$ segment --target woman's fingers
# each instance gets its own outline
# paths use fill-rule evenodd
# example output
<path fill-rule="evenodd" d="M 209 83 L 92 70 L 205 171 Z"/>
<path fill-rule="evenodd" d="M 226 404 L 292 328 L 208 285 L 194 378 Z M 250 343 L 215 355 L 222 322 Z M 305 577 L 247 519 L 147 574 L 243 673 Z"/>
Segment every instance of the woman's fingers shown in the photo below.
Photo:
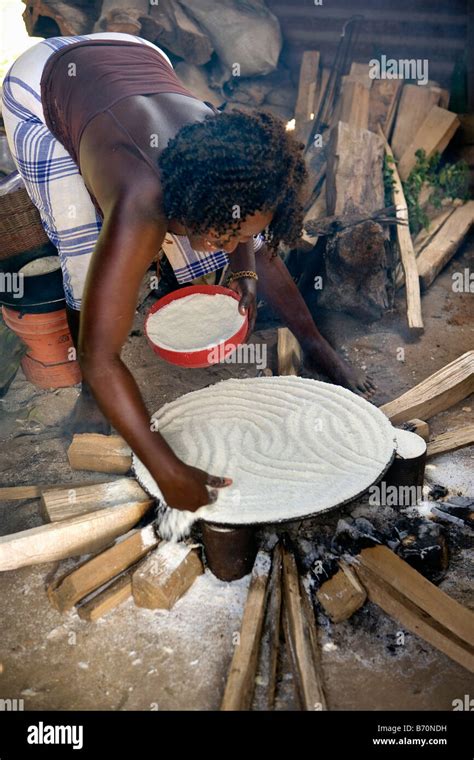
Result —
<path fill-rule="evenodd" d="M 206 482 L 206 485 L 210 486 L 214 488 L 219 488 L 226 487 L 232 484 L 232 479 L 228 478 L 210 475 L 208 474 Z"/>

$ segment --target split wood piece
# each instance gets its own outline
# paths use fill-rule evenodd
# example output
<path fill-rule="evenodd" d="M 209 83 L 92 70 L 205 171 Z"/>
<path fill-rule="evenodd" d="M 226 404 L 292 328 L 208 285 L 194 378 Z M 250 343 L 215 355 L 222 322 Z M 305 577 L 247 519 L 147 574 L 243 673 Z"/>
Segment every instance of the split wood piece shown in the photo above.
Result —
<path fill-rule="evenodd" d="M 361 566 L 375 574 L 379 578 L 397 591 L 461 641 L 472 649 L 474 656 L 474 612 L 458 602 L 437 587 L 398 556 L 386 546 L 376 546 L 361 551 L 357 558 Z"/>
<path fill-rule="evenodd" d="M 440 101 L 440 93 L 439 88 L 432 88 L 428 85 L 406 84 L 401 91 L 396 119 L 391 142 L 391 147 L 396 158 L 400 159 L 433 106 L 438 106 Z"/>
<path fill-rule="evenodd" d="M 76 516 L 93 512 L 107 507 L 129 502 L 149 501 L 150 497 L 133 478 L 121 478 L 116 480 L 97 485 L 83 485 L 79 487 L 70 487 L 63 489 L 45 490 L 42 495 L 42 510 L 45 518 L 52 522 L 56 522 Z"/>
<path fill-rule="evenodd" d="M 278 375 L 298 375 L 300 369 L 302 358 L 302 352 L 299 343 L 291 331 L 287 328 L 278 328 L 277 352 L 278 358 Z"/>
<path fill-rule="evenodd" d="M 135 602 L 137 606 L 149 609 L 171 609 L 178 599 L 183 596 L 192 585 L 198 576 L 203 573 L 203 566 L 198 551 L 183 543 L 174 543 L 162 541 L 158 548 L 141 565 L 132 576 L 132 589 Z"/>
<path fill-rule="evenodd" d="M 257 555 L 251 577 L 248 594 L 244 610 L 238 643 L 235 648 L 229 670 L 223 698 L 220 706 L 221 711 L 245 711 L 250 709 L 254 690 L 258 659 L 271 567 L 271 554 L 261 549 Z"/>
<path fill-rule="evenodd" d="M 421 437 L 428 443 L 430 433 L 430 429 L 428 423 L 422 420 L 414 418 L 404 423 L 401 427 L 403 429 L 415 433 Z"/>
<path fill-rule="evenodd" d="M 430 457 L 443 453 L 456 450 L 474 444 L 474 425 L 468 425 L 457 429 L 445 432 L 435 437 L 428 442 L 427 452 L 427 456 Z"/>
<path fill-rule="evenodd" d="M 86 470 L 119 474 L 127 474 L 130 469 L 132 461 L 131 450 L 122 437 L 115 435 L 86 434 L 75 434 L 68 450 L 68 458 L 71 468 L 77 470 Z"/>
<path fill-rule="evenodd" d="M 132 571 L 126 571 L 104 589 L 77 607 L 77 612 L 80 618 L 92 622 L 94 622 L 124 602 L 132 596 Z"/>
<path fill-rule="evenodd" d="M 437 275 L 451 259 L 467 235 L 474 222 L 474 201 L 470 200 L 462 206 L 457 207 L 431 241 L 421 252 L 417 260 L 418 271 L 422 288 L 427 290 Z"/>
<path fill-rule="evenodd" d="M 368 63 L 362 63 L 353 61 L 350 68 L 350 72 L 348 76 L 349 79 L 353 79 L 359 81 L 365 85 L 369 90 L 373 85 L 373 81 L 370 77 L 370 68 Z"/>
<path fill-rule="evenodd" d="M 316 597 L 323 608 L 326 614 L 334 623 L 338 623 L 350 618 L 355 612 L 363 606 L 367 598 L 366 592 L 359 582 L 357 577 L 349 566 L 343 562 L 339 562 L 340 569 L 327 581 L 323 583 L 316 593 Z"/>
<path fill-rule="evenodd" d="M 324 256 L 325 274 L 324 287 L 319 294 L 319 305 L 324 308 L 347 312 L 358 318 L 371 321 L 381 317 L 389 303 L 386 250 L 386 233 L 379 223 L 371 219 L 334 234 L 327 240 Z M 329 216 L 342 217 L 359 213 L 370 215 L 384 207 L 384 193 L 382 173 L 384 150 L 383 140 L 376 134 L 340 121 L 332 128 L 328 148 L 326 188 L 327 212 Z"/>
<path fill-rule="evenodd" d="M 263 625 L 258 669 L 259 683 L 255 687 L 255 698 L 261 705 L 260 709 L 270 711 L 274 709 L 279 644 L 280 638 L 282 589 L 281 585 L 282 555 L 281 545 L 277 543 L 272 554 L 272 566 L 268 591 L 268 598 Z M 261 701 L 257 700 L 261 693 Z"/>
<path fill-rule="evenodd" d="M 85 486 L 96 486 L 110 481 L 105 479 L 90 481 L 75 481 L 70 483 L 56 484 L 47 484 L 26 486 L 0 487 L 0 501 L 8 501 L 41 498 L 44 491 L 50 492 L 77 488 Z"/>
<path fill-rule="evenodd" d="M 391 585 L 385 581 L 376 573 L 363 566 L 358 565 L 356 569 L 357 574 L 367 590 L 370 601 L 377 605 L 400 624 L 420 637 L 471 672 L 474 672 L 474 655 L 471 647 L 452 634 L 435 619 L 421 609 L 403 594 L 398 588 Z"/>
<path fill-rule="evenodd" d="M 369 119 L 369 97 L 370 91 L 366 85 L 359 81 L 350 79 L 346 79 L 343 83 L 341 95 L 340 121 L 345 122 L 362 129 L 368 129 Z"/>
<path fill-rule="evenodd" d="M 151 500 L 147 502 L 134 502 L 106 508 L 99 511 L 0 537 L 0 571 L 10 570 L 26 566 L 59 560 L 96 552 L 108 545 L 114 539 L 132 529 L 146 513 L 154 502 Z"/>
<path fill-rule="evenodd" d="M 384 147 L 382 137 L 340 121 L 332 130 L 328 148 L 328 167 L 326 185 L 327 214 L 338 216 L 359 212 L 372 212 L 385 206 L 382 173 Z"/>
<path fill-rule="evenodd" d="M 392 150 L 380 129 L 381 136 L 384 140 L 386 155 L 393 160 L 390 164 L 393 179 L 392 193 L 393 201 L 396 206 L 396 216 L 403 223 L 396 226 L 397 241 L 402 265 L 405 277 L 408 328 L 421 332 L 424 328 L 421 307 L 420 285 L 415 253 L 408 225 L 409 219 L 408 210 L 401 181 L 395 164 Z"/>
<path fill-rule="evenodd" d="M 379 125 L 382 130 L 389 140 L 402 88 L 402 84 L 401 80 L 381 80 L 374 80 L 369 93 L 369 121 L 368 128 L 377 134 Z"/>
<path fill-rule="evenodd" d="M 159 543 L 152 526 L 148 526 L 136 531 L 99 555 L 88 561 L 62 578 L 53 582 L 48 588 L 47 592 L 51 603 L 59 612 L 64 612 L 70 609 L 79 601 L 140 560 Z"/>
<path fill-rule="evenodd" d="M 296 139 L 306 139 L 309 133 L 309 128 L 306 133 L 307 123 L 311 121 L 311 115 L 315 116 L 314 112 L 317 89 L 319 70 L 319 63 L 320 55 L 318 51 L 309 50 L 303 53 L 300 69 L 298 93 L 295 108 L 295 135 Z"/>
<path fill-rule="evenodd" d="M 305 588 L 300 580 L 294 555 L 288 548 L 283 547 L 283 583 L 284 603 L 286 618 L 286 638 L 297 690 L 302 709 L 309 711 L 321 710 L 326 708 L 326 702 L 322 684 L 319 657 L 319 651 L 314 613 Z"/>
<path fill-rule="evenodd" d="M 458 116 L 454 113 L 434 105 L 414 136 L 412 140 L 403 153 L 399 161 L 398 170 L 401 179 L 405 181 L 414 167 L 417 161 L 415 153 L 418 149 L 424 149 L 427 159 L 431 158 L 436 152 L 442 153 L 447 146 L 454 134 L 460 124 Z"/>
<path fill-rule="evenodd" d="M 474 392 L 474 349 L 455 359 L 402 395 L 390 402 L 379 407 L 389 418 L 394 426 L 404 422 L 414 417 L 424 418 L 428 419 L 438 413 L 445 410 L 462 399 Z"/>
<path fill-rule="evenodd" d="M 455 206 L 450 205 L 442 210 L 435 218 L 431 220 L 428 229 L 422 229 L 416 236 L 414 240 L 414 247 L 417 257 L 421 252 L 431 241 L 439 231 L 450 216 L 455 210 Z"/>

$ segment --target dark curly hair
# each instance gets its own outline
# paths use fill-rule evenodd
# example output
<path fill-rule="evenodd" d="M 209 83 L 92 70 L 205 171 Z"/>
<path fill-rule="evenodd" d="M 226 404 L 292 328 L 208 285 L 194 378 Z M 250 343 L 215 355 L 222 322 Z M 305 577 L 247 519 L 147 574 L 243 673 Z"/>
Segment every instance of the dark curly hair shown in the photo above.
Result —
<path fill-rule="evenodd" d="M 256 212 L 273 211 L 274 215 L 264 234 L 268 245 L 275 253 L 280 242 L 293 246 L 302 233 L 303 209 L 300 196 L 307 174 L 302 154 L 303 147 L 286 131 L 283 121 L 267 112 L 261 111 L 250 114 L 236 110 L 231 112 L 206 117 L 203 121 L 185 125 L 169 143 L 159 159 L 164 195 L 164 209 L 168 218 L 175 218 L 198 234 L 206 233 L 212 227 L 220 235 L 231 229 L 235 235 L 245 219 Z"/>

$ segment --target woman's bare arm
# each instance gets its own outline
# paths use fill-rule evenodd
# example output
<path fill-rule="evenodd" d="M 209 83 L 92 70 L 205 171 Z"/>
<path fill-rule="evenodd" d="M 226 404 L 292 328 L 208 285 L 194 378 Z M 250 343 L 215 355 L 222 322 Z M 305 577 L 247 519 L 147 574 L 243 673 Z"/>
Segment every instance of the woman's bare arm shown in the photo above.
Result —
<path fill-rule="evenodd" d="M 184 465 L 176 456 L 160 434 L 151 430 L 150 417 L 133 376 L 121 359 L 121 351 L 130 331 L 136 307 L 138 291 L 144 274 L 160 247 L 166 231 L 166 220 L 159 215 L 160 199 L 146 188 L 122 195 L 108 209 L 88 273 L 82 311 L 79 341 L 79 359 L 85 379 L 89 384 L 99 406 L 114 427 L 125 439 L 157 481 L 169 506 L 194 510 L 210 501 L 206 485 L 220 486 L 225 484 L 223 479 L 210 477 L 201 471 Z"/>

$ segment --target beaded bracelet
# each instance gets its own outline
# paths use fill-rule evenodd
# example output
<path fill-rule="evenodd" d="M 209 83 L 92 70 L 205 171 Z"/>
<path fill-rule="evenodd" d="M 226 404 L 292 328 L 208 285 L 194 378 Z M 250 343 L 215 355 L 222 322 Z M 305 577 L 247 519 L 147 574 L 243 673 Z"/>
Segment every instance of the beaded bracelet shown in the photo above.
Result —
<path fill-rule="evenodd" d="M 235 280 L 245 278 L 250 278 L 254 279 L 258 282 L 258 277 L 257 273 L 251 270 L 243 270 L 245 271 L 240 271 L 233 273 L 229 276 L 228 283 L 229 284 Z"/>

